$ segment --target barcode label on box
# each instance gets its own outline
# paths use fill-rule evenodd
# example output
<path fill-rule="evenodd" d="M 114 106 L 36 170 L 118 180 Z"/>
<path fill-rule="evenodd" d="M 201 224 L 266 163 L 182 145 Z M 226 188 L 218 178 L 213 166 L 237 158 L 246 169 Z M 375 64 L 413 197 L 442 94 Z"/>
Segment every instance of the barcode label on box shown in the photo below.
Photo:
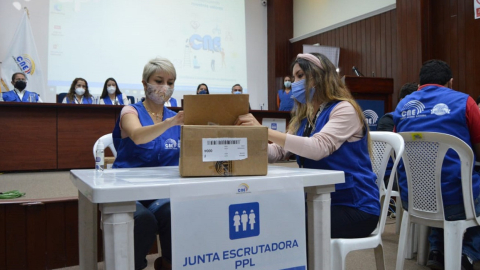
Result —
<path fill-rule="evenodd" d="M 203 162 L 217 161 L 236 160 L 242 160 L 248 158 L 248 151 L 247 138 L 202 138 L 202 158 Z"/>

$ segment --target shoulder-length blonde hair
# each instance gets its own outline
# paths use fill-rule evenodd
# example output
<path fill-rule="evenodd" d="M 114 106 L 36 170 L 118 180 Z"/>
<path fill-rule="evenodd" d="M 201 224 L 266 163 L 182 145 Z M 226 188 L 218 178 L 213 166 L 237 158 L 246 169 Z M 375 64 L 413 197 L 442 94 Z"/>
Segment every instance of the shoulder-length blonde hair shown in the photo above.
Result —
<path fill-rule="evenodd" d="M 322 54 L 316 53 L 310 53 L 320 60 L 322 67 L 321 68 L 307 60 L 302 58 L 298 58 L 291 64 L 291 70 L 297 63 L 304 73 L 306 97 L 310 97 L 310 91 L 313 86 L 315 91 L 311 100 L 307 98 L 307 102 L 303 104 L 295 100 L 295 109 L 292 113 L 292 117 L 289 126 L 289 133 L 296 134 L 300 125 L 302 120 L 306 118 L 312 126 L 314 125 L 313 120 L 318 109 L 312 104 L 320 104 L 335 101 L 347 101 L 353 106 L 357 114 L 358 120 L 363 127 L 363 130 L 367 136 L 369 152 L 371 153 L 371 145 L 368 126 L 366 124 L 364 115 L 361 108 L 354 99 L 350 92 L 340 78 L 335 67 L 327 57 Z"/>

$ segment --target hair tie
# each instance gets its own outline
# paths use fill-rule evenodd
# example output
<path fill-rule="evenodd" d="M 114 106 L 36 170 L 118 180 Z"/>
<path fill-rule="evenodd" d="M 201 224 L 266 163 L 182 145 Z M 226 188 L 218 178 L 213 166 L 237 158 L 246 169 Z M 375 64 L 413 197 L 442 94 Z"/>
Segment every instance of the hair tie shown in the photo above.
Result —
<path fill-rule="evenodd" d="M 321 69 L 323 70 L 322 64 L 321 63 L 319 59 L 315 56 L 311 54 L 307 53 L 305 54 L 299 54 L 297 55 L 297 59 L 300 58 L 304 59 L 312 63 L 317 66 Z"/>

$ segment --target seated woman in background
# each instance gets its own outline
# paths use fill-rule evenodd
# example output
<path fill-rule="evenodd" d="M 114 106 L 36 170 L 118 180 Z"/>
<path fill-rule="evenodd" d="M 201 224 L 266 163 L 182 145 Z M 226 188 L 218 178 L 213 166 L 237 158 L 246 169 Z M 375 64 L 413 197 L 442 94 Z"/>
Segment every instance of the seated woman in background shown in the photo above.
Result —
<path fill-rule="evenodd" d="M 164 106 L 166 100 L 170 98 L 173 93 L 176 74 L 173 64 L 165 58 L 156 58 L 149 61 L 144 67 L 142 83 L 145 91 L 145 100 L 124 107 L 112 133 L 114 144 L 117 151 L 117 157 L 112 167 L 119 168 L 170 166 L 175 166 L 179 164 L 180 127 L 183 123 L 183 111 L 176 113 Z M 171 269 L 171 228 L 170 201 L 167 199 L 138 201 L 136 205 L 136 210 L 134 214 L 134 235 L 135 269 L 144 269 L 147 265 L 146 256 L 155 240 L 157 232 L 161 240 L 162 258 L 156 258 L 154 269 Z"/>
<path fill-rule="evenodd" d="M 79 104 L 94 104 L 92 95 L 90 95 L 88 88 L 88 84 L 86 80 L 82 78 L 75 78 L 71 85 L 70 89 L 68 93 L 65 97 L 62 103 Z"/>
<path fill-rule="evenodd" d="M 279 111 L 290 111 L 293 109 L 294 101 L 291 90 L 291 87 L 292 81 L 290 76 L 285 76 L 284 78 L 284 82 L 282 86 L 282 89 L 278 90 L 277 97 L 277 106 L 279 109 Z"/>
<path fill-rule="evenodd" d="M 337 73 L 334 65 L 322 54 L 312 54 L 299 54 L 293 64 L 293 74 L 296 82 L 292 84 L 292 92 L 295 99 L 294 110 L 287 134 L 268 129 L 268 140 L 274 143 L 268 145 L 268 153 L 269 163 L 284 159 L 291 153 L 296 154 L 299 167 L 308 168 L 345 171 L 345 183 L 335 185 L 335 191 L 331 195 L 331 238 L 359 238 L 369 236 L 377 226 L 380 212 L 379 192 L 369 154 L 371 147 L 368 127 L 361 109 L 355 101 Z M 240 116 L 237 120 L 237 125 L 260 125 L 256 119 L 250 114 Z"/>
<path fill-rule="evenodd" d="M 165 105 L 163 106 L 170 107 L 178 107 L 177 100 L 175 98 L 171 97 L 166 101 L 165 100 Z"/>
<path fill-rule="evenodd" d="M 100 97 L 100 99 L 99 104 L 112 105 L 128 105 L 129 103 L 127 96 L 122 94 L 119 88 L 115 79 L 113 78 L 108 78 L 105 82 L 102 93 Z"/>
<path fill-rule="evenodd" d="M 208 86 L 206 84 L 202 83 L 198 85 L 196 94 L 198 95 L 205 94 L 209 94 Z"/>

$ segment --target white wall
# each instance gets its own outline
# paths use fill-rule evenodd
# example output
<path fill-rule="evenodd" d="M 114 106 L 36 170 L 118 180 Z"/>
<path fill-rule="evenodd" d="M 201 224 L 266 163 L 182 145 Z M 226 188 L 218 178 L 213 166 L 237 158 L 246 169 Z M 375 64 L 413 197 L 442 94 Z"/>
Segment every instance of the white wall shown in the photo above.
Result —
<path fill-rule="evenodd" d="M 260 109 L 260 104 L 268 105 L 267 80 L 267 8 L 261 4 L 261 1 L 251 0 L 245 1 L 246 13 L 246 27 L 247 69 L 248 91 L 250 95 L 250 103 L 252 109 Z M 49 0 L 0 0 L 0 63 L 5 58 L 15 31 L 20 21 L 23 10 L 16 10 L 12 3 L 15 2 L 19 3 L 23 6 L 27 6 L 30 12 L 30 19 L 35 40 L 40 59 L 41 68 L 45 75 L 45 82 L 47 82 L 48 74 L 48 28 Z M 41 98 L 47 102 L 56 102 L 55 93 L 47 91 L 47 96 Z M 76 64 L 74 63 L 65 63 L 65 67 Z"/>
<path fill-rule="evenodd" d="M 31 1 L 19 0 L 0 0 L 0 62 L 4 61 L 5 58 L 16 29 L 20 22 L 21 17 L 23 14 L 23 7 L 26 6 L 30 13 L 30 20 L 32 29 L 40 60 L 40 66 L 42 71 L 45 75 L 45 83 L 47 83 L 48 71 L 47 67 L 48 61 L 48 24 L 49 0 L 35 0 Z M 46 90 L 46 96 L 41 98 L 45 102 L 55 102 L 55 93 Z M 18 10 L 13 6 L 12 2 L 16 2 L 22 5 L 21 10 Z M 46 85 L 44 89 L 48 89 Z"/>
<path fill-rule="evenodd" d="M 361 19 L 378 14 L 394 8 L 397 0 L 294 0 L 294 40 L 290 41 L 296 41 L 310 36 L 316 34 L 320 34 L 317 31 L 324 29 L 329 30 L 329 27 L 337 26 L 333 28 L 339 27 L 342 22 L 346 22 L 350 23 L 356 21 L 355 18 Z"/>
<path fill-rule="evenodd" d="M 247 76 L 250 99 L 250 108 L 259 110 L 262 105 L 264 110 L 268 110 L 268 91 L 267 68 L 267 8 L 261 4 L 261 1 L 257 0 L 245 0 L 247 41 L 246 39 L 247 59 Z"/>

